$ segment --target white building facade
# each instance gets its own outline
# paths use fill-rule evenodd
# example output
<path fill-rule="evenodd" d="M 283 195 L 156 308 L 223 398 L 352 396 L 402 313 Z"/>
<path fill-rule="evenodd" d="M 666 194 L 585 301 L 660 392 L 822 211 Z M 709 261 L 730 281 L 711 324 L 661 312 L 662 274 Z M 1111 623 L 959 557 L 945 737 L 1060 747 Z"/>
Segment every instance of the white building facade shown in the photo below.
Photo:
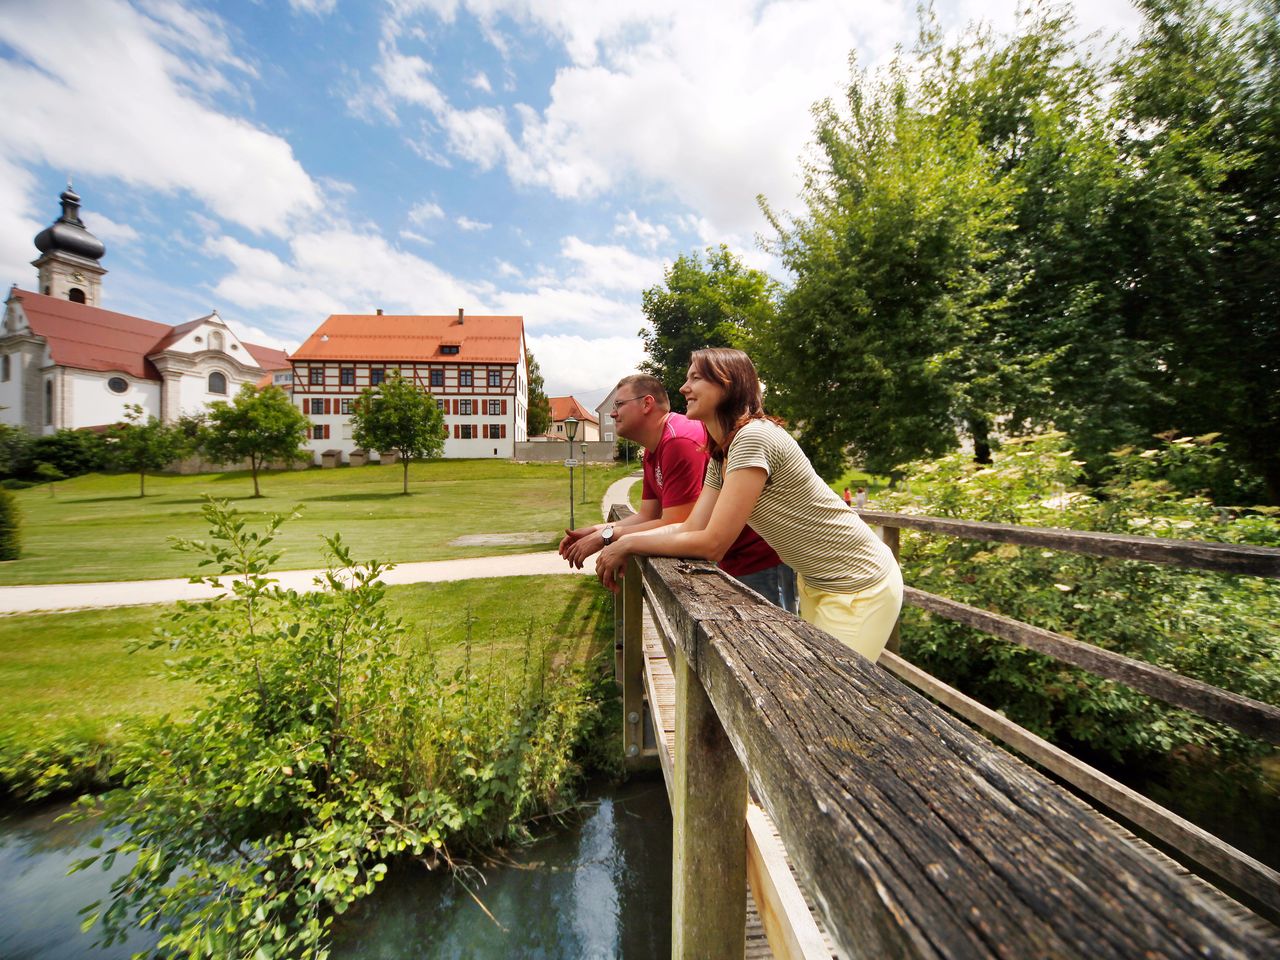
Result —
<path fill-rule="evenodd" d="M 79 222 L 79 198 L 70 188 L 62 194 L 63 217 L 36 237 L 39 293 L 13 287 L 6 299 L 0 345 L 0 421 L 23 426 L 36 435 L 58 430 L 103 427 L 123 421 L 127 407 L 136 403 L 148 414 L 169 422 L 185 414 L 197 414 L 215 402 L 228 400 L 243 383 L 257 384 L 289 365 L 285 352 L 240 341 L 216 313 L 175 326 L 105 310 L 100 305 L 104 270 L 97 261 L 106 250 Z"/>
<path fill-rule="evenodd" d="M 526 439 L 528 386 L 523 318 L 518 316 L 466 316 L 461 309 L 456 316 L 384 315 L 337 315 L 329 317 L 291 357 L 294 401 L 312 423 L 306 447 L 315 455 L 337 450 L 345 460 L 358 449 L 352 435 L 351 412 L 360 393 L 398 374 L 434 398 L 444 417 L 447 432 L 443 455 L 447 458 L 512 458 L 515 444 Z"/>

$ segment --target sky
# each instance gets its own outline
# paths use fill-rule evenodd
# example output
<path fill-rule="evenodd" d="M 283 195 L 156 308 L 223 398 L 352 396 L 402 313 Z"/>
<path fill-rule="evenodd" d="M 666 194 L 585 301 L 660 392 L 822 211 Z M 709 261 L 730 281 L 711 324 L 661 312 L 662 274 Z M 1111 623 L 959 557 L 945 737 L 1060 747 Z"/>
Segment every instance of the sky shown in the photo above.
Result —
<path fill-rule="evenodd" d="M 59 216 L 58 195 L 73 178 L 86 226 L 107 245 L 102 307 L 174 325 L 216 311 L 242 338 L 292 350 L 332 313 L 520 314 L 550 395 L 573 394 L 592 407 L 643 359 L 641 295 L 678 256 L 725 243 L 749 264 L 788 280 L 759 242 L 771 234 L 755 199 L 762 194 L 775 210 L 798 212 L 802 160 L 811 141 L 813 103 L 842 94 L 853 58 L 872 69 L 915 39 L 916 0 L 231 0 L 221 3 L 150 0 L 0 0 L 0 283 L 35 289 L 33 236 Z M 936 13 L 949 32 L 980 19 L 1000 31 L 1012 27 L 1017 0 L 937 0 Z M 1079 0 L 1074 9 L 1082 34 L 1133 35 L 1139 19 L 1127 0 Z"/>

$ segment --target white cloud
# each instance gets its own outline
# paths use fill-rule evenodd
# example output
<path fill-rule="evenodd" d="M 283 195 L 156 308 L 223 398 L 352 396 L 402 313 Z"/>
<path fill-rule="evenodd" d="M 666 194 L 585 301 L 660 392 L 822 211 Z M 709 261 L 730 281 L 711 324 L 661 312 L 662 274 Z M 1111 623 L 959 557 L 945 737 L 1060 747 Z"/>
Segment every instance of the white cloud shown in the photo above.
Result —
<path fill-rule="evenodd" d="M 240 76 L 253 76 L 253 68 L 235 56 L 219 20 L 173 3 L 154 0 L 139 10 L 117 0 L 75 3 L 70 0 L 8 0 L 0 6 L 0 41 L 17 53 L 17 58 L 0 61 L 0 107 L 7 120 L 0 127 L 0 154 L 20 165 L 43 163 L 84 175 L 108 176 L 161 192 L 190 191 L 218 216 L 257 232 L 284 234 L 292 219 L 320 208 L 320 191 L 284 139 L 214 108 L 207 100 L 212 94 L 233 91 Z M 74 23 L 74 55 L 68 56 L 67 23 Z"/>
<path fill-rule="evenodd" d="M 423 201 L 414 205 L 409 212 L 409 220 L 418 225 L 423 225 L 431 221 L 443 218 L 446 214 L 439 204 L 429 201 Z"/>
<path fill-rule="evenodd" d="M 554 396 L 572 395 L 593 408 L 622 376 L 635 372 L 644 357 L 643 345 L 638 337 L 606 337 L 587 339 L 577 335 L 534 334 L 529 336 L 529 344 L 544 377 L 547 393 Z M 592 362 L 584 363 L 582 358 L 590 356 Z"/>
<path fill-rule="evenodd" d="M 99 238 L 105 241 L 122 242 L 132 242 L 138 240 L 139 236 L 138 232 L 130 225 L 119 223 L 99 213 L 82 211 L 82 218 L 88 230 Z"/>
<path fill-rule="evenodd" d="M 408 229 L 399 230 L 399 237 L 427 245 L 433 245 L 434 241 L 432 239 Z"/>
<path fill-rule="evenodd" d="M 635 293 L 662 280 L 663 262 L 644 258 L 622 247 L 614 245 L 594 245 L 586 243 L 575 236 L 568 236 L 562 243 L 562 256 L 576 265 L 576 273 L 571 282 L 576 287 L 617 291 L 630 291 Z"/>
<path fill-rule="evenodd" d="M 615 235 L 634 238 L 648 249 L 654 250 L 663 245 L 670 243 L 672 237 L 671 232 L 666 226 L 641 219 L 633 209 L 622 215 L 618 215 L 613 231 Z"/>
<path fill-rule="evenodd" d="M 455 222 L 458 227 L 464 231 L 469 232 L 479 232 L 489 230 L 492 224 L 476 220 L 464 215 L 456 218 Z"/>
<path fill-rule="evenodd" d="M 304 13 L 320 17 L 325 16 L 333 12 L 336 7 L 336 0 L 289 0 L 290 8 L 296 13 Z"/>
<path fill-rule="evenodd" d="M 491 94 L 493 92 L 491 84 L 486 74 L 482 71 L 479 71 L 471 77 L 468 82 L 475 89 Z"/>

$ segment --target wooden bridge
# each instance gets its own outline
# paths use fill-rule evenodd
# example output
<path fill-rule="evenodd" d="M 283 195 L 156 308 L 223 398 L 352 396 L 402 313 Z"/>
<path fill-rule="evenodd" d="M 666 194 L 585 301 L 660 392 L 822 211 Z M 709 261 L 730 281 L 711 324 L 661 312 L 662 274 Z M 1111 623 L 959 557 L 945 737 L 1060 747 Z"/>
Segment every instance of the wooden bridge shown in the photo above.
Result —
<path fill-rule="evenodd" d="M 896 639 L 874 665 L 821 631 L 760 599 L 709 563 L 656 558 L 630 561 L 615 615 L 627 763 L 634 767 L 661 764 L 673 813 L 673 958 L 778 957 L 1236 958 L 1280 956 L 1280 874 L 942 683 L 896 655 Z M 1280 744 L 1280 710 L 1099 648 L 909 587 L 906 602 L 1057 658 L 1271 742 Z M 1280 577 L 1280 550 L 998 525 L 863 511 L 896 553 L 900 529 L 1266 577 Z M 1182 862 L 1248 901 L 1249 909 L 990 740 L 999 739 L 1168 848 Z"/>

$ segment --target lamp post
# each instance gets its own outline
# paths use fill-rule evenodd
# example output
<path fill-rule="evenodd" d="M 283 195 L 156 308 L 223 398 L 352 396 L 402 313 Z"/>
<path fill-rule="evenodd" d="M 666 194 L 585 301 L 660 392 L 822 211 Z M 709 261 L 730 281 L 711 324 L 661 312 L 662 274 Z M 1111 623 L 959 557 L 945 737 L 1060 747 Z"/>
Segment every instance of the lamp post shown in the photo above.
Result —
<path fill-rule="evenodd" d="M 586 489 L 587 485 L 586 469 L 587 457 L 587 444 L 584 440 L 580 446 L 582 454 L 582 496 L 581 503 L 587 503 L 587 493 Z"/>
<path fill-rule="evenodd" d="M 565 463 L 569 467 L 570 497 L 570 520 L 569 529 L 575 529 L 574 514 L 574 498 L 573 467 L 575 463 L 573 456 L 573 444 L 576 434 L 579 421 L 571 415 L 563 422 L 568 443 L 567 447 L 569 456 Z"/>

